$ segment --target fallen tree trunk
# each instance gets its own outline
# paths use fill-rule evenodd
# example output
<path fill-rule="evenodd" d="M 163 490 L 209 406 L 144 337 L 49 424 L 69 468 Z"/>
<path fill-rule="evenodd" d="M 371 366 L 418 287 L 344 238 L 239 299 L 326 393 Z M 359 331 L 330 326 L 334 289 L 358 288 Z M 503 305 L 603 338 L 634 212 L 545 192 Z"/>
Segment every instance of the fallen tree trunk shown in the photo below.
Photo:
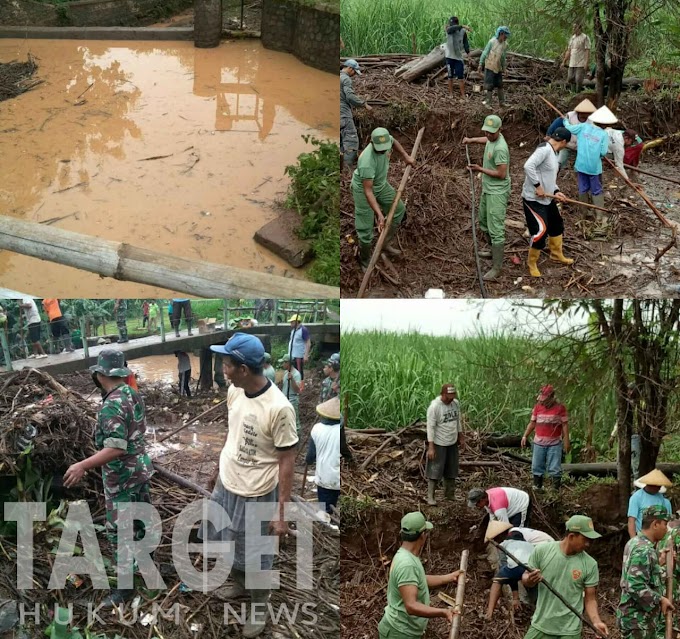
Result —
<path fill-rule="evenodd" d="M 597 476 L 617 476 L 617 464 L 614 462 L 606 462 L 604 463 L 562 464 L 562 471 L 573 476 L 586 476 L 590 475 Z M 658 463 L 655 467 L 667 475 L 680 474 L 680 463 Z"/>
<path fill-rule="evenodd" d="M 99 274 L 105 277 L 155 286 L 204 298 L 311 298 L 326 299 L 339 297 L 339 289 L 299 280 L 250 271 L 245 269 L 171 256 L 150 250 L 4 216 L 0 216 L 0 248 Z"/>
<path fill-rule="evenodd" d="M 482 439 L 483 444 L 499 447 L 505 447 L 520 448 L 522 436 L 513 434 L 490 434 Z"/>
<path fill-rule="evenodd" d="M 158 463 L 154 461 L 153 466 L 155 471 L 161 476 L 181 486 L 194 491 L 206 497 L 210 497 L 211 493 L 204 488 L 189 480 L 168 470 Z"/>
<path fill-rule="evenodd" d="M 395 75 L 408 82 L 412 82 L 417 79 L 435 69 L 445 64 L 445 53 L 443 45 L 438 45 L 428 54 L 418 59 L 409 62 L 396 70 Z"/>

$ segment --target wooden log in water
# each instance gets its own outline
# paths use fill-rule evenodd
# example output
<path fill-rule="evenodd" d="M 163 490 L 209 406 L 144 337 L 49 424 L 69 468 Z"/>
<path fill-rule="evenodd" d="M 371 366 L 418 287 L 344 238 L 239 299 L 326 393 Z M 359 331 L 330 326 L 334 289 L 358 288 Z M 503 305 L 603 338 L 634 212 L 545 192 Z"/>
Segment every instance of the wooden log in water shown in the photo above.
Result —
<path fill-rule="evenodd" d="M 159 252 L 9 217 L 0 215 L 0 248 L 99 274 L 106 277 L 158 287 L 206 298 L 336 298 L 340 296 L 339 288 L 222 265 L 163 254 Z"/>

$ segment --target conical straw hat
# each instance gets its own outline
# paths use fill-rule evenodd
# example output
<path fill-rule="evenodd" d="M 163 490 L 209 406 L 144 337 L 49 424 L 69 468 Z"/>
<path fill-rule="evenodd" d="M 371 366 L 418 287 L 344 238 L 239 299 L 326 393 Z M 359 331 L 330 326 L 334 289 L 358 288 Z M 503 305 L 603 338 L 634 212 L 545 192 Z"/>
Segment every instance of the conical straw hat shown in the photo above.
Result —
<path fill-rule="evenodd" d="M 334 397 L 316 406 L 316 412 L 322 417 L 330 419 L 339 420 L 340 418 L 340 401 L 338 397 Z"/>
<path fill-rule="evenodd" d="M 585 99 L 577 105 L 574 109 L 575 112 L 586 113 L 593 113 L 597 111 L 597 107 L 588 99 Z"/>
<path fill-rule="evenodd" d="M 489 522 L 485 535 L 485 542 L 496 537 L 500 534 L 512 528 L 512 525 L 507 522 L 502 522 L 494 520 Z"/>
<path fill-rule="evenodd" d="M 608 107 L 602 106 L 589 116 L 589 119 L 594 123 L 603 125 L 614 124 L 619 120 Z"/>
<path fill-rule="evenodd" d="M 664 475 L 664 473 L 657 469 L 654 470 L 643 476 L 638 479 L 636 483 L 640 483 L 643 487 L 647 485 L 658 486 L 664 486 L 668 487 L 672 486 L 672 482 Z"/>

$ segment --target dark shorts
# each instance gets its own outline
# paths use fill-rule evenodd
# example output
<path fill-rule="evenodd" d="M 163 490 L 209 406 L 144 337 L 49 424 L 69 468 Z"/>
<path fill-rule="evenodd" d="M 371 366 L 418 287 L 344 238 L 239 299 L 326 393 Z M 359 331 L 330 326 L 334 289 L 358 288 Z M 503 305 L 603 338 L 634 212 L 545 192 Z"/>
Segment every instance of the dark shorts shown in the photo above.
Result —
<path fill-rule="evenodd" d="M 510 568 L 504 564 L 496 574 L 493 580 L 498 583 L 506 584 L 510 585 L 512 591 L 518 591 L 518 584 L 522 576 L 525 571 L 523 567 L 518 566 L 514 568 Z"/>
<path fill-rule="evenodd" d="M 454 77 L 460 80 L 464 79 L 464 62 L 461 60 L 446 58 L 446 63 L 448 70 L 448 78 L 452 79 Z"/>
<path fill-rule="evenodd" d="M 533 200 L 529 201 L 523 198 L 523 208 L 528 229 L 531 235 L 531 247 L 540 250 L 544 248 L 546 244 L 546 237 L 554 237 L 563 235 L 564 227 L 563 221 L 555 200 L 552 200 L 550 204 L 543 204 Z"/>
<path fill-rule="evenodd" d="M 63 336 L 68 336 L 70 333 L 65 318 L 60 317 L 50 321 L 50 327 L 52 335 L 55 339 L 57 339 Z"/>
<path fill-rule="evenodd" d="M 41 334 L 41 327 L 40 322 L 36 322 L 28 325 L 29 337 L 30 341 L 33 343 L 39 342 Z"/>
<path fill-rule="evenodd" d="M 329 489 L 319 486 L 317 488 L 317 494 L 319 502 L 325 504 L 325 509 L 327 513 L 332 514 L 333 508 L 337 506 L 341 490 Z"/>
<path fill-rule="evenodd" d="M 428 480 L 452 479 L 456 479 L 458 475 L 459 465 L 459 449 L 458 444 L 447 446 L 442 446 L 435 444 L 435 460 L 427 460 L 426 469 L 426 476 Z"/>
<path fill-rule="evenodd" d="M 495 88 L 498 89 L 503 89 L 503 80 L 502 73 L 497 73 L 485 68 L 484 85 L 485 90 L 489 91 Z"/>

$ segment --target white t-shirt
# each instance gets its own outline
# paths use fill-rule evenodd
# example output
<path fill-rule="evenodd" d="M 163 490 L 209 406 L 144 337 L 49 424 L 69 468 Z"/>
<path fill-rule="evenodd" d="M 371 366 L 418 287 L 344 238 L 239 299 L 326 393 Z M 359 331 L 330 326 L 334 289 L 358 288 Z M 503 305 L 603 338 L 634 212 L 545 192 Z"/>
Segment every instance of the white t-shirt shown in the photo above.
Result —
<path fill-rule="evenodd" d="M 316 450 L 316 460 L 315 483 L 319 486 L 332 490 L 340 490 L 340 423 L 331 425 L 316 422 L 312 429 L 311 434 Z"/>
<path fill-rule="evenodd" d="M 513 531 L 519 531 L 526 541 L 534 545 L 537 545 L 544 542 L 555 541 L 552 537 L 545 532 L 529 528 L 521 527 L 515 527 L 509 530 L 509 534 Z"/>
<path fill-rule="evenodd" d="M 458 435 L 461 430 L 460 425 L 460 406 L 459 402 L 456 398 L 448 405 L 443 402 L 441 397 L 436 397 L 430 404 L 427 411 L 427 440 L 437 445 L 448 446 L 456 444 L 458 440 Z"/>
<path fill-rule="evenodd" d="M 219 466 L 220 479 L 224 487 L 232 493 L 246 497 L 255 497 L 264 495 L 270 492 L 278 485 L 279 459 L 277 449 L 288 449 L 298 442 L 295 414 L 293 407 L 277 387 L 270 383 L 260 393 L 253 397 L 247 396 L 243 390 L 232 385 L 228 389 L 227 399 L 229 428 L 227 441 L 220 455 Z"/>
<path fill-rule="evenodd" d="M 523 523 L 527 512 L 530 501 L 529 495 L 525 492 L 521 490 L 508 487 L 497 487 L 486 490 L 489 500 L 489 504 L 486 509 L 492 519 L 504 522 L 509 522 L 509 518 L 520 513 L 524 515 L 520 523 Z"/>
<path fill-rule="evenodd" d="M 523 564 L 527 563 L 534 549 L 533 545 L 527 541 L 515 540 L 510 539 L 501 543 L 501 547 L 506 549 Z M 518 567 L 518 564 L 507 555 L 507 564 L 510 569 Z"/>
<path fill-rule="evenodd" d="M 30 304 L 32 308 L 26 308 L 22 309 L 25 315 L 27 324 L 41 323 L 41 320 L 38 309 L 35 302 L 32 298 L 24 297 L 22 300 L 22 304 Z"/>
<path fill-rule="evenodd" d="M 569 42 L 570 56 L 569 67 L 586 67 L 586 61 L 587 53 L 591 48 L 591 44 L 590 39 L 584 32 L 579 35 L 572 35 Z"/>

